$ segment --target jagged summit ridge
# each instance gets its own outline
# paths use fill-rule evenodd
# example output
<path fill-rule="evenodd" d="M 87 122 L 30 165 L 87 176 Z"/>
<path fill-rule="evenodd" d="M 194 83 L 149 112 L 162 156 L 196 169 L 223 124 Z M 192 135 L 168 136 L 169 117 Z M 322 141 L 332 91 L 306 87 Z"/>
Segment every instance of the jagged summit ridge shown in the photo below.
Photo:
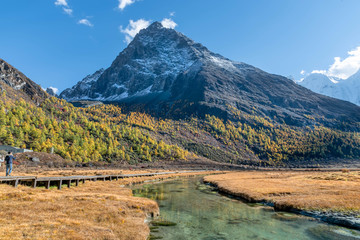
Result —
<path fill-rule="evenodd" d="M 104 69 L 102 68 L 98 70 L 95 73 L 87 75 L 83 80 L 79 81 L 76 85 L 71 88 L 65 89 L 59 96 L 70 101 L 74 101 L 78 100 L 87 99 L 89 94 L 89 92 L 92 86 L 99 78 L 103 73 Z M 76 92 L 76 97 L 75 95 Z"/>
<path fill-rule="evenodd" d="M 177 77 L 181 74 L 188 74 L 199 71 L 205 65 L 215 65 L 230 71 L 238 71 L 248 65 L 231 61 L 217 54 L 210 52 L 207 48 L 200 44 L 195 42 L 184 35 L 172 29 L 164 28 L 159 22 L 155 22 L 146 29 L 141 30 L 139 33 L 129 45 L 115 60 L 109 69 L 106 70 L 103 75 L 96 78 L 90 77 L 93 80 L 89 82 L 86 77 L 76 85 L 70 89 L 66 89 L 60 96 L 70 101 L 86 100 L 116 101 L 131 97 L 141 96 L 152 93 L 161 93 L 169 90 Z M 141 78 L 141 82 L 137 80 Z"/>

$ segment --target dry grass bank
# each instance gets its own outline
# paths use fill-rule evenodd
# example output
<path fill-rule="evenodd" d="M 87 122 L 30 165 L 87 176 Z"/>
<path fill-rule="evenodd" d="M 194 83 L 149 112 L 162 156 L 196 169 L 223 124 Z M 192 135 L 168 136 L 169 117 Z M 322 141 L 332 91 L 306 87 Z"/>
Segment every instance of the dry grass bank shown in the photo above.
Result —
<path fill-rule="evenodd" d="M 132 197 L 131 190 L 119 187 L 116 183 L 102 182 L 90 182 L 77 188 L 65 189 L 61 191 L 53 190 L 32 189 L 22 186 L 16 189 L 9 186 L 0 185 L 0 238 L 3 239 L 146 239 L 148 232 L 148 228 L 144 222 L 147 213 L 157 212 L 158 208 L 156 203 L 147 199 L 136 198 Z"/>
<path fill-rule="evenodd" d="M 292 208 L 306 210 L 315 210 L 360 212 L 360 172 L 264 172 L 248 171 L 246 172 L 236 172 L 218 175 L 206 176 L 203 180 L 217 185 L 221 191 L 243 198 L 249 201 L 264 201 L 273 202 L 277 209 L 287 210 Z"/>
<path fill-rule="evenodd" d="M 109 182 L 87 182 L 78 186 L 80 187 L 64 188 L 60 191 L 55 189 L 46 190 L 40 188 L 34 189 L 24 186 L 20 186 L 17 188 L 5 185 L 0 185 L 0 239 L 130 239 L 146 239 L 149 233 L 149 229 L 147 225 L 144 221 L 148 214 L 158 214 L 158 206 L 156 202 L 148 199 L 133 197 L 130 189 L 122 187 L 120 185 L 142 182 L 146 180 L 171 178 L 179 176 L 187 176 L 194 175 L 194 173 L 182 173 L 157 177 L 132 178 Z"/>

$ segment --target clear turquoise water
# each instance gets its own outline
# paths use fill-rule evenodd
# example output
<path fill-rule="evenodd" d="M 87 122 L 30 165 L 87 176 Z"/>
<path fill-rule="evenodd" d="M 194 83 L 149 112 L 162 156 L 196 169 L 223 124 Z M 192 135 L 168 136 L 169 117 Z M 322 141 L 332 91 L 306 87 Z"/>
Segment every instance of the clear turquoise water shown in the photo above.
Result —
<path fill-rule="evenodd" d="M 336 240 L 360 239 L 360 232 L 347 229 L 322 223 L 314 219 L 289 213 L 280 212 L 276 212 L 270 207 L 263 206 L 258 204 L 247 204 L 240 201 L 223 196 L 219 194 L 210 187 L 201 183 L 199 178 L 192 178 L 190 179 L 181 179 L 173 181 L 139 185 L 134 187 L 133 191 L 135 196 L 146 197 L 157 201 L 160 207 L 160 220 L 175 222 L 178 225 L 169 227 L 160 227 L 153 232 L 152 235 L 163 239 L 188 240 L 198 239 L 203 240 L 229 240 L 242 239 L 273 240 L 303 240 L 307 239 Z"/>

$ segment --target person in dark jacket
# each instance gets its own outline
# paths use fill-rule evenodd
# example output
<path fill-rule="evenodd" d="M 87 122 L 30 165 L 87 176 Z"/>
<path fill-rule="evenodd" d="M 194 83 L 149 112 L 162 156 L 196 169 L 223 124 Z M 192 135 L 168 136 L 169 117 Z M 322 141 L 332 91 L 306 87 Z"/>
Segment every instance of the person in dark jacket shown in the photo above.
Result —
<path fill-rule="evenodd" d="M 8 154 L 5 158 L 6 166 L 6 176 L 11 176 L 13 161 L 13 160 L 17 159 L 12 155 L 12 152 L 8 152 Z"/>

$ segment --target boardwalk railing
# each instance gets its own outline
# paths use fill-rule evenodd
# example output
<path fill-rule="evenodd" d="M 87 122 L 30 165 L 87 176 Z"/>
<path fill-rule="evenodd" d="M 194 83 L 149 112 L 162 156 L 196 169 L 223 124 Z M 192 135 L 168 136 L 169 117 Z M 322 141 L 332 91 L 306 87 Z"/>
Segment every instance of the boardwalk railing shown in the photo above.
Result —
<path fill-rule="evenodd" d="M 78 186 L 80 182 L 85 183 L 85 181 L 95 181 L 99 180 L 104 181 L 109 181 L 127 178 L 144 177 L 158 176 L 163 175 L 175 174 L 182 173 L 203 172 L 206 170 L 201 170 L 197 171 L 185 171 L 167 172 L 153 173 L 131 174 L 105 175 L 85 176 L 87 175 L 81 176 L 76 176 L 54 177 L 47 177 L 25 176 L 12 176 L 0 177 L 0 183 L 12 184 L 16 188 L 19 184 L 30 185 L 34 188 L 40 185 L 44 185 L 46 189 L 49 189 L 51 185 L 56 185 L 59 190 L 61 189 L 63 184 L 66 184 L 69 189 L 72 183 L 75 183 L 75 186 Z"/>

